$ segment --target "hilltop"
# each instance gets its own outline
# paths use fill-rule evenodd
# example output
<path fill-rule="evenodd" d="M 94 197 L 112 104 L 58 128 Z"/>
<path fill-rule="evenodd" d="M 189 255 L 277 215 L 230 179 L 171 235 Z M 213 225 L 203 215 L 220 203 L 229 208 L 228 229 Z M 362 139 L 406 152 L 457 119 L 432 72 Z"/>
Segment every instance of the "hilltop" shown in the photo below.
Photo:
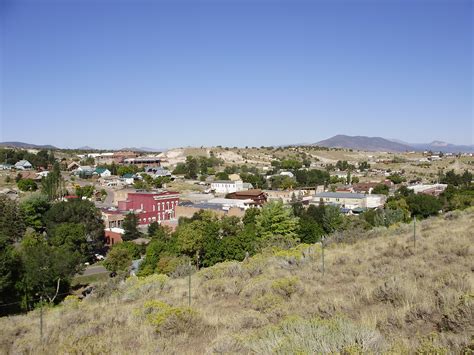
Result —
<path fill-rule="evenodd" d="M 444 351 L 459 353 L 472 347 L 472 329 L 474 325 L 473 280 L 472 273 L 474 210 L 458 211 L 419 222 L 416 249 L 412 241 L 413 226 L 404 224 L 390 228 L 378 228 L 362 234 L 346 236 L 346 243 L 330 242 L 325 252 L 325 275 L 321 274 L 321 245 L 301 245 L 293 249 L 265 251 L 242 262 L 225 262 L 199 271 L 192 276 L 192 305 L 188 307 L 188 277 L 170 278 L 162 274 L 139 279 L 132 277 L 121 283 L 116 277 L 97 287 L 83 302 L 70 295 L 61 305 L 44 311 L 44 346 L 39 342 L 39 311 L 1 319 L 0 352 L 5 353 L 176 353 L 285 353 L 297 351 L 304 353 L 327 352 L 406 352 L 423 351 L 430 353 Z"/>
<path fill-rule="evenodd" d="M 413 150 L 411 146 L 386 139 L 379 137 L 353 136 L 341 135 L 337 135 L 328 139 L 315 143 L 315 145 L 327 147 L 338 148 L 342 148 L 372 151 L 401 152 Z"/>
<path fill-rule="evenodd" d="M 391 152 L 396 152 L 419 151 L 430 150 L 435 152 L 440 151 L 447 153 L 454 153 L 463 152 L 470 153 L 474 152 L 474 145 L 457 145 L 439 141 L 434 141 L 430 143 L 408 143 L 394 139 L 387 139 L 380 137 L 357 136 L 337 135 L 313 144 L 319 146 L 333 148 L 341 148 L 368 151 Z"/>

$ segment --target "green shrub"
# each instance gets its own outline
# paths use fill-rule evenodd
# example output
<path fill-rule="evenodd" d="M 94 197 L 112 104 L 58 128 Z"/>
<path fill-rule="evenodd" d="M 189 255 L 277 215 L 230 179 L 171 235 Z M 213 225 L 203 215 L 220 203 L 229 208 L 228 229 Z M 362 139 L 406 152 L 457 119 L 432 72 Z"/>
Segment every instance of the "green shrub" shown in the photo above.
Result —
<path fill-rule="evenodd" d="M 178 334 L 188 332 L 190 332 L 197 327 L 200 320 L 196 311 L 188 307 L 174 307 L 157 300 L 153 300 L 151 301 L 147 301 L 139 312 L 144 316 L 148 323 L 155 327 L 156 332 L 163 334 Z"/>
<path fill-rule="evenodd" d="M 292 294 L 296 293 L 301 287 L 299 278 L 297 277 L 288 277 L 286 278 L 281 278 L 276 280 L 272 282 L 271 287 L 274 292 L 286 298 L 290 298 Z"/>
<path fill-rule="evenodd" d="M 281 306 L 282 305 L 284 301 L 282 297 L 271 293 L 268 293 L 261 296 L 258 296 L 252 299 L 251 302 L 252 308 L 253 308 L 258 311 L 265 312 L 269 311 Z"/>

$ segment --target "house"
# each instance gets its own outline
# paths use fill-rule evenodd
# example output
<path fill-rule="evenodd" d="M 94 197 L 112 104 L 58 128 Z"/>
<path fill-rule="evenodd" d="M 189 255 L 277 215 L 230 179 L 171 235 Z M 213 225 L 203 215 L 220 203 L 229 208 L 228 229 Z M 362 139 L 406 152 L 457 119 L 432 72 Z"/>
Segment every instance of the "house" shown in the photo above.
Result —
<path fill-rule="evenodd" d="M 411 190 L 416 194 L 425 194 L 434 196 L 438 196 L 447 188 L 447 184 L 419 184 L 415 185 L 409 186 L 407 188 Z"/>
<path fill-rule="evenodd" d="M 281 190 L 265 190 L 267 197 L 268 201 L 281 201 L 286 204 L 291 202 L 295 200 L 302 202 L 303 204 L 307 204 L 313 198 L 309 194 L 309 190 L 287 190 L 289 191 Z"/>
<path fill-rule="evenodd" d="M 100 167 L 96 168 L 94 172 L 95 174 L 99 175 L 104 178 L 105 177 L 110 177 L 112 175 L 110 171 L 106 168 L 98 168 Z"/>
<path fill-rule="evenodd" d="M 29 161 L 25 160 L 19 160 L 14 166 L 15 169 L 20 170 L 29 170 L 33 168 L 32 164 Z"/>
<path fill-rule="evenodd" d="M 105 209 L 101 210 L 102 215 L 102 219 L 104 223 L 105 228 L 122 228 L 124 219 L 125 218 L 125 214 L 119 211 L 112 209 Z"/>
<path fill-rule="evenodd" d="M 129 165 L 136 165 L 142 167 L 150 165 L 154 165 L 159 166 L 161 165 L 161 158 L 159 158 L 155 156 L 147 156 L 143 157 L 129 158 L 123 160 L 123 163 Z"/>
<path fill-rule="evenodd" d="M 76 175 L 77 175 L 83 178 L 88 178 L 93 176 L 96 169 L 90 166 L 80 166 L 80 167 L 75 170 L 74 170 L 73 174 Z"/>
<path fill-rule="evenodd" d="M 227 194 L 239 191 L 242 191 L 249 188 L 251 184 L 248 184 L 244 186 L 244 184 L 242 180 L 235 181 L 227 180 L 218 180 L 211 183 L 211 190 L 217 192 L 215 193 L 223 194 Z"/>
<path fill-rule="evenodd" d="M 44 170 L 46 171 L 42 171 L 38 173 L 37 174 L 37 178 L 42 179 L 43 177 L 47 177 L 49 173 L 49 171 Z"/>
<path fill-rule="evenodd" d="M 182 217 L 191 218 L 194 214 L 204 210 L 212 211 L 212 212 L 221 217 L 224 216 L 236 216 L 242 218 L 245 214 L 245 208 L 241 208 L 237 206 L 225 206 L 222 204 L 202 202 L 198 202 L 194 203 L 189 201 L 180 202 L 176 208 L 176 217 L 178 218 Z"/>
<path fill-rule="evenodd" d="M 393 182 L 389 180 L 385 180 L 381 182 L 373 182 L 357 183 L 352 185 L 352 191 L 356 193 L 360 193 L 371 194 L 373 189 L 378 185 L 382 184 L 388 186 L 389 188 L 393 186 Z"/>
<path fill-rule="evenodd" d="M 129 173 L 122 175 L 122 180 L 125 184 L 130 185 L 132 185 L 137 178 L 137 175 Z"/>
<path fill-rule="evenodd" d="M 172 176 L 171 172 L 166 169 L 163 168 L 159 166 L 157 167 L 146 167 L 145 170 L 146 173 L 153 176 L 154 177 L 170 177 Z"/>
<path fill-rule="evenodd" d="M 386 196 L 384 195 L 374 195 L 376 194 L 369 195 L 357 193 L 343 192 L 324 192 L 320 193 L 315 193 L 313 200 L 313 204 L 317 204 L 320 205 L 321 203 L 338 206 L 342 208 L 347 208 L 351 209 L 360 208 L 375 208 L 383 206 L 385 202 Z"/>
<path fill-rule="evenodd" d="M 13 167 L 13 165 L 9 164 L 0 164 L 0 170 L 11 170 Z"/>
<path fill-rule="evenodd" d="M 278 175 L 282 176 L 286 176 L 290 178 L 294 178 L 294 174 L 292 172 L 288 171 L 283 171 Z"/>
<path fill-rule="evenodd" d="M 105 238 L 105 242 L 106 246 L 110 247 L 114 245 L 115 244 L 120 243 L 123 241 L 122 236 L 124 233 L 124 229 L 120 228 L 108 228 L 104 229 Z"/>
<path fill-rule="evenodd" d="M 72 171 L 78 169 L 80 166 L 81 165 L 77 162 L 74 161 L 69 164 L 68 163 L 67 169 L 68 171 Z"/>
<path fill-rule="evenodd" d="M 231 199 L 245 200 L 249 200 L 249 199 L 253 200 L 255 205 L 258 206 L 262 206 L 266 201 L 267 203 L 267 196 L 265 192 L 259 189 L 249 189 L 251 190 L 233 192 L 227 195 L 226 194 L 226 198 Z"/>
<path fill-rule="evenodd" d="M 118 210 L 124 212 L 133 212 L 138 216 L 140 225 L 149 224 L 153 222 L 160 222 L 164 220 L 176 219 L 175 209 L 179 202 L 179 192 L 166 191 L 164 192 L 138 192 L 128 193 L 126 201 L 118 201 Z"/>

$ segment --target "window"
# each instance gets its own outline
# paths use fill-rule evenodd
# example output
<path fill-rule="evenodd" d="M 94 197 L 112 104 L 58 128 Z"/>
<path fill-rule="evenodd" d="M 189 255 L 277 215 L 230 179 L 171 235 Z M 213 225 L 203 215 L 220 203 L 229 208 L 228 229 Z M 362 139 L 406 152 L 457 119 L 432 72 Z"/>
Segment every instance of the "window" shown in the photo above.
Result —
<path fill-rule="evenodd" d="M 160 211 L 160 205 L 158 202 L 157 206 L 157 210 Z"/>

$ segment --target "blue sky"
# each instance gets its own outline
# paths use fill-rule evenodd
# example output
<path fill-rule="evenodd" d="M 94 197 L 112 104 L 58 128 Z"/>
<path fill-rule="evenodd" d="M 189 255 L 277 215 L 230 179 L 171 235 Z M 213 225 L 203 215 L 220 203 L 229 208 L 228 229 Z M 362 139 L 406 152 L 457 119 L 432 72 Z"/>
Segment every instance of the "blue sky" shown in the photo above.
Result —
<path fill-rule="evenodd" d="M 106 0 L 36 1 L 4 0 L 0 2 L 1 43 L 1 111 L 0 140 L 73 147 L 88 145 L 103 148 L 119 148 L 128 146 L 165 147 L 212 145 L 252 146 L 315 142 L 337 134 L 380 136 L 412 142 L 426 142 L 436 139 L 461 144 L 472 144 L 474 135 L 472 65 L 473 14 L 472 3 L 466 0 L 308 1 L 291 0 L 152 1 Z"/>

